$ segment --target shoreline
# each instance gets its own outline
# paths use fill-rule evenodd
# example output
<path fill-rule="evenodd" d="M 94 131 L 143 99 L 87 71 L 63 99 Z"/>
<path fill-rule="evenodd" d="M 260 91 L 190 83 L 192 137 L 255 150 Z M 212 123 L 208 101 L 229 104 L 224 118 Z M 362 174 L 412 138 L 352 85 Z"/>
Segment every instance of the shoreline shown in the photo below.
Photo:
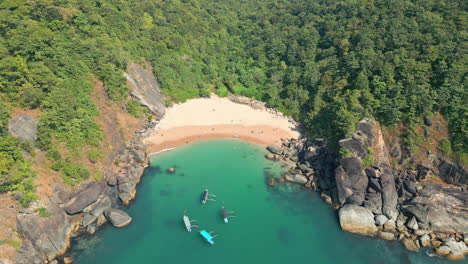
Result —
<path fill-rule="evenodd" d="M 271 145 L 281 146 L 281 139 L 286 138 L 296 138 L 287 131 L 267 125 L 252 126 L 232 125 L 222 125 L 202 126 L 185 126 L 162 130 L 155 133 L 142 141 L 148 145 L 148 150 L 151 155 L 180 146 L 206 140 L 210 139 L 225 138 L 242 140 L 264 146 Z"/>
<path fill-rule="evenodd" d="M 278 112 L 272 109 L 267 108 L 256 101 L 240 97 L 221 98 L 214 95 L 209 98 L 201 98 L 191 99 L 184 103 L 176 104 L 167 109 L 166 113 L 155 128 L 148 136 L 143 139 L 143 143 L 147 145 L 150 153 L 157 152 L 162 150 L 200 141 L 215 138 L 228 138 L 244 140 L 261 145 L 272 145 L 281 146 L 281 139 L 291 138 L 298 139 L 301 134 L 296 123 L 289 118 Z"/>

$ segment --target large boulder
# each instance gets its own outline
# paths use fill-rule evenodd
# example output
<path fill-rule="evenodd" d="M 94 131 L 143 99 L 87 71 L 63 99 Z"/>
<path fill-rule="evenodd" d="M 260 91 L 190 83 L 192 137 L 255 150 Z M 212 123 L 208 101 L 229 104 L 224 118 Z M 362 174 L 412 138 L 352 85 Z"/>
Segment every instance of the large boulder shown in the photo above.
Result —
<path fill-rule="evenodd" d="M 368 209 L 373 213 L 376 215 L 378 215 L 382 214 L 382 201 L 381 194 L 379 193 L 373 193 L 370 192 L 366 193 L 366 199 L 363 203 L 363 206 Z"/>
<path fill-rule="evenodd" d="M 101 193 L 102 189 L 100 184 L 98 183 L 94 183 L 82 191 L 74 195 L 68 202 L 64 204 L 64 210 L 70 215 L 78 213 L 85 209 L 88 206 L 96 201 L 99 197 Z"/>
<path fill-rule="evenodd" d="M 446 182 L 452 184 L 459 185 L 468 184 L 468 170 L 466 169 L 462 166 L 456 163 L 453 163 L 449 161 L 445 160 L 441 160 L 441 161 L 438 166 L 439 174 L 440 177 Z"/>
<path fill-rule="evenodd" d="M 161 92 L 160 86 L 155 77 L 150 63 L 147 63 L 143 66 L 133 63 L 131 63 L 127 69 L 127 73 L 124 74 L 128 81 L 132 90 L 131 94 L 139 100 L 141 104 L 146 106 L 154 113 L 159 117 L 161 117 L 165 114 L 166 108 L 165 104 L 165 100 Z"/>
<path fill-rule="evenodd" d="M 280 147 L 273 145 L 271 145 L 267 147 L 267 150 L 274 154 L 279 154 L 280 156 L 283 152 L 283 149 Z"/>
<path fill-rule="evenodd" d="M 364 171 L 364 168 L 362 167 L 360 159 L 356 157 L 347 157 L 349 158 L 344 158 L 340 160 L 341 165 L 348 176 L 350 181 L 353 192 L 353 200 L 357 205 L 361 205 L 364 200 L 365 196 L 366 189 L 368 185 L 368 178 Z"/>
<path fill-rule="evenodd" d="M 113 226 L 118 227 L 123 227 L 129 224 L 132 220 L 132 219 L 128 214 L 121 210 L 113 208 L 109 208 L 105 213 L 106 218 L 111 222 Z"/>
<path fill-rule="evenodd" d="M 351 151 L 361 158 L 366 156 L 367 155 L 367 151 L 364 147 L 364 146 L 363 142 L 358 139 L 352 138 L 346 138 L 348 139 L 343 139 L 339 141 L 339 146 L 343 148 L 345 148 Z"/>
<path fill-rule="evenodd" d="M 14 136 L 21 140 L 26 140 L 32 142 L 34 142 L 37 138 L 38 121 L 34 119 L 29 115 L 25 114 L 22 115 L 16 118 L 11 119 L 9 122 L 9 126 L 8 128 L 10 133 Z"/>
<path fill-rule="evenodd" d="M 335 174 L 336 186 L 338 194 L 338 197 L 340 204 L 344 204 L 346 202 L 347 198 L 351 196 L 353 193 L 352 186 L 351 188 L 351 183 L 348 176 L 341 165 L 335 169 Z"/>
<path fill-rule="evenodd" d="M 375 140 L 376 136 L 374 128 L 374 121 L 368 118 L 364 118 L 356 124 L 356 128 L 363 134 L 366 136 L 367 140 L 369 145 L 373 145 Z"/>
<path fill-rule="evenodd" d="M 378 230 L 375 225 L 374 216 L 371 211 L 363 207 L 356 205 L 351 204 L 347 204 L 339 210 L 339 218 L 340 224 L 342 229 L 349 232 L 365 235 L 373 236 L 377 235 Z"/>
<path fill-rule="evenodd" d="M 52 214 L 48 217 L 42 217 L 36 214 L 17 214 L 17 231 L 23 237 L 24 245 L 17 257 L 17 263 L 36 263 L 34 262 L 27 262 L 38 257 L 44 259 L 51 260 L 65 252 L 69 246 L 69 238 L 71 231 L 71 225 L 66 216 L 65 212 L 58 205 L 53 202 L 50 202 L 46 210 Z"/>
<path fill-rule="evenodd" d="M 392 169 L 387 167 L 383 169 L 383 174 L 381 175 L 380 182 L 382 186 L 382 201 L 383 205 L 382 210 L 384 215 L 391 219 L 396 219 L 398 215 L 397 205 L 398 203 L 398 196 L 395 185 L 395 182 Z"/>

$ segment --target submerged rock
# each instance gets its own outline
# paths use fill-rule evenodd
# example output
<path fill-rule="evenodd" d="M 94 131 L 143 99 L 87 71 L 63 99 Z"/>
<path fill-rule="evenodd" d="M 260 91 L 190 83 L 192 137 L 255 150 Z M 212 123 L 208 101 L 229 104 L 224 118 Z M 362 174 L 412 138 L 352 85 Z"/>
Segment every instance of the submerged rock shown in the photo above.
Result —
<path fill-rule="evenodd" d="M 374 216 L 371 211 L 363 207 L 351 204 L 347 204 L 339 210 L 339 218 L 340 224 L 342 229 L 349 232 L 365 235 L 375 236 L 378 230 L 375 225 Z"/>

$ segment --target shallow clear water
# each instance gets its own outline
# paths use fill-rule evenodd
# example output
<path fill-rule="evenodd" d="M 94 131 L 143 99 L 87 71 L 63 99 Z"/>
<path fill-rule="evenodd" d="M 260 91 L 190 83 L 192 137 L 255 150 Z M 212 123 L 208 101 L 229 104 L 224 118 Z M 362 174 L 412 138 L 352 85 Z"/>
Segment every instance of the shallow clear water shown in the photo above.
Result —
<path fill-rule="evenodd" d="M 280 164 L 265 160 L 263 149 L 250 143 L 236 140 L 218 140 L 200 142 L 154 156 L 139 185 L 137 199 L 126 211 L 133 217 L 133 222 L 125 228 L 117 229 L 107 225 L 94 236 L 82 238 L 73 248 L 72 255 L 78 264 L 103 263 L 121 264 L 134 263 L 202 263 L 206 264 L 253 263 L 290 263 L 294 261 L 305 261 L 315 263 L 447 263 L 443 260 L 427 257 L 424 252 L 418 253 L 407 252 L 396 240 L 391 242 L 354 235 L 340 230 L 336 212 L 322 201 L 317 193 L 292 184 L 285 184 L 270 188 L 264 182 L 269 172 L 279 176 L 282 171 Z M 196 219 L 202 228 L 220 234 L 215 239 L 215 246 L 204 241 L 196 228 L 190 233 L 186 231 L 182 218 L 185 209 L 190 219 Z M 201 194 L 206 187 L 216 196 L 216 201 L 210 201 L 205 205 L 201 205 Z M 221 216 L 222 204 L 230 211 L 235 211 L 235 217 L 225 224 Z M 173 174 L 166 172 L 171 166 L 177 170 Z"/>

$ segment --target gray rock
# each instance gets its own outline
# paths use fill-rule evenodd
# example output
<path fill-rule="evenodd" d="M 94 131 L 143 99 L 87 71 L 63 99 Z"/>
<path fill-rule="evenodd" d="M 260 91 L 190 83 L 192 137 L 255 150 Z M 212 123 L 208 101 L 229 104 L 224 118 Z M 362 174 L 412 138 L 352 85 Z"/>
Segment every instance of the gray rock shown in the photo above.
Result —
<path fill-rule="evenodd" d="M 84 190 L 74 195 L 64 206 L 64 210 L 70 215 L 75 214 L 80 212 L 84 209 L 89 205 L 95 202 L 99 197 L 101 193 L 101 187 L 98 183 L 94 183 Z"/>
<path fill-rule="evenodd" d="M 377 215 L 375 218 L 375 224 L 378 226 L 383 226 L 389 219 L 384 215 Z"/>
<path fill-rule="evenodd" d="M 399 161 L 401 161 L 402 154 L 401 147 L 399 143 L 400 142 L 396 142 L 392 147 L 390 150 L 389 154 L 394 158 Z"/>
<path fill-rule="evenodd" d="M 71 232 L 71 226 L 64 211 L 59 206 L 50 201 L 46 211 L 53 213 L 48 217 L 41 217 L 35 214 L 17 214 L 17 231 L 23 238 L 23 242 L 28 245 L 21 249 L 17 257 L 17 263 L 36 263 L 36 258 L 49 259 L 53 259 L 58 255 L 62 254 L 69 246 L 69 236 Z"/>
<path fill-rule="evenodd" d="M 19 210 L 19 213 L 24 214 L 32 214 L 33 212 L 33 210 L 25 208 L 23 208 Z"/>
<path fill-rule="evenodd" d="M 26 140 L 31 142 L 35 142 L 37 138 L 37 135 L 38 121 L 32 118 L 30 115 L 25 114 L 15 118 L 11 119 L 9 122 L 9 132 L 14 136 L 21 140 Z"/>
<path fill-rule="evenodd" d="M 141 104 L 147 106 L 157 117 L 161 117 L 165 114 L 166 108 L 165 104 L 165 100 L 161 93 L 159 85 L 153 73 L 152 66 L 148 63 L 142 67 L 142 66 L 136 64 L 132 63 L 128 66 L 127 71 L 124 75 L 129 82 L 132 89 L 131 95 L 138 98 Z"/>
<path fill-rule="evenodd" d="M 129 193 L 125 193 L 126 192 L 122 193 L 119 193 L 119 198 L 122 202 L 126 202 L 131 200 L 132 198 L 130 194 Z"/>
<path fill-rule="evenodd" d="M 97 217 L 98 216 L 110 208 L 111 208 L 111 201 L 109 197 L 108 196 L 104 196 L 103 198 L 98 201 L 98 203 L 94 209 L 90 211 L 90 214 Z"/>
<path fill-rule="evenodd" d="M 343 139 L 339 141 L 339 146 L 343 148 L 345 148 L 351 151 L 361 158 L 366 156 L 367 155 L 367 151 L 366 150 L 363 146 L 363 143 L 360 141 L 356 139 L 352 138 L 346 138 L 348 139 Z"/>
<path fill-rule="evenodd" d="M 87 214 L 83 217 L 82 223 L 83 227 L 86 227 L 94 222 L 97 218 L 98 217 L 93 215 L 89 213 Z"/>
<path fill-rule="evenodd" d="M 293 176 L 292 179 L 295 182 L 301 184 L 305 184 L 308 180 L 305 176 L 298 174 L 297 174 Z"/>
<path fill-rule="evenodd" d="M 393 172 L 390 168 L 384 168 L 383 173 L 380 178 L 380 182 L 382 186 L 382 200 L 383 206 L 382 210 L 384 215 L 391 219 L 395 219 L 398 215 L 397 205 L 398 201 L 398 195 L 396 190 Z"/>
<path fill-rule="evenodd" d="M 366 193 L 366 199 L 363 204 L 364 207 L 368 209 L 373 213 L 376 215 L 381 215 L 382 213 L 382 201 L 381 194 L 377 193 Z"/>
<path fill-rule="evenodd" d="M 428 215 L 426 209 L 420 204 L 416 203 L 416 204 L 405 205 L 401 206 L 401 210 L 405 215 L 410 216 L 415 216 L 418 221 L 423 223 L 427 223 L 428 218 L 427 220 Z"/>
<path fill-rule="evenodd" d="M 451 255 L 454 256 L 451 258 L 458 259 L 463 259 L 463 256 L 467 254 L 468 254 L 468 248 L 464 242 L 458 242 L 451 240 L 444 243 L 444 246 L 446 246 L 450 248 Z"/>
<path fill-rule="evenodd" d="M 375 134 L 374 127 L 374 123 L 371 119 L 365 118 L 364 118 L 356 124 L 356 128 L 363 134 L 365 135 L 370 145 L 373 145 L 376 137 Z"/>
<path fill-rule="evenodd" d="M 384 225 L 384 230 L 388 232 L 392 232 L 392 233 L 396 232 L 396 221 L 391 219 L 387 221 Z"/>
<path fill-rule="evenodd" d="M 411 217 L 406 224 L 406 228 L 407 227 L 412 230 L 414 231 L 419 229 L 417 221 L 415 217 Z"/>
<path fill-rule="evenodd" d="M 344 170 L 342 166 L 340 166 L 335 169 L 335 178 L 338 197 L 340 204 L 344 204 L 346 201 L 348 197 L 352 196 L 353 192 L 351 185 L 350 179 Z"/>
<path fill-rule="evenodd" d="M 124 193 L 128 193 L 132 194 L 135 193 L 136 189 L 136 184 L 132 182 L 128 182 L 123 184 L 118 185 L 119 192 Z"/>
<path fill-rule="evenodd" d="M 432 126 L 433 122 L 431 118 L 431 117 L 428 116 L 424 116 L 423 120 L 425 125 L 430 126 Z"/>
<path fill-rule="evenodd" d="M 426 247 L 430 246 L 430 241 L 431 239 L 429 235 L 427 234 L 424 235 L 420 237 L 419 238 L 420 243 L 422 247 Z"/>
<path fill-rule="evenodd" d="M 451 250 L 449 250 L 451 249 L 447 246 L 444 245 L 436 249 L 436 252 L 441 255 L 444 256 L 449 254 Z"/>
<path fill-rule="evenodd" d="M 404 238 L 402 241 L 402 242 L 406 249 L 408 249 L 408 250 L 417 252 L 419 249 L 418 244 L 416 244 L 413 240 L 408 238 Z"/>
<path fill-rule="evenodd" d="M 345 204 L 339 211 L 339 218 L 340 224 L 342 229 L 349 232 L 373 236 L 377 235 L 378 228 L 375 225 L 374 216 L 371 211 L 363 207 L 355 205 L 349 204 Z"/>
<path fill-rule="evenodd" d="M 468 184 L 468 171 L 459 164 L 450 162 L 446 160 L 442 160 L 438 166 L 439 174 L 440 177 L 446 182 L 450 184 L 461 185 Z"/>
<path fill-rule="evenodd" d="M 17 264 L 42 264 L 43 262 L 43 258 L 44 258 L 43 254 L 37 251 L 29 240 L 24 239 L 22 244 L 19 248 L 18 250 L 18 254 L 16 255 L 15 262 Z"/>
<path fill-rule="evenodd" d="M 112 176 L 108 179 L 107 184 L 110 186 L 115 186 L 117 183 L 117 178 L 116 176 Z"/>
<path fill-rule="evenodd" d="M 379 237 L 386 240 L 393 240 L 395 239 L 395 235 L 392 233 L 383 231 L 379 231 L 378 234 Z"/>
<path fill-rule="evenodd" d="M 17 201 L 21 200 L 21 199 L 23 195 L 23 193 L 19 191 L 15 191 L 13 196 Z"/>
<path fill-rule="evenodd" d="M 267 147 L 267 150 L 274 154 L 279 154 L 280 156 L 283 152 L 283 149 L 280 147 L 273 145 L 271 145 Z"/>
<path fill-rule="evenodd" d="M 86 230 L 88 234 L 92 235 L 94 234 L 96 230 L 95 229 L 92 225 L 88 225 Z"/>
<path fill-rule="evenodd" d="M 116 227 L 123 227 L 129 224 L 132 220 L 132 219 L 128 214 L 123 211 L 119 210 L 120 209 L 111 208 L 106 211 L 105 214 L 106 217 L 109 222 Z"/>
<path fill-rule="evenodd" d="M 145 152 L 142 152 L 144 151 L 134 149 L 132 152 L 134 156 L 135 161 L 137 161 L 139 163 L 144 163 L 146 160 L 146 156 Z"/>
<path fill-rule="evenodd" d="M 353 193 L 355 196 L 356 203 L 359 205 L 364 201 L 366 191 L 368 184 L 368 178 L 364 171 L 364 169 L 361 164 L 360 159 L 355 157 L 350 157 L 348 158 L 344 158 L 340 160 L 341 165 L 348 176 L 350 181 Z M 338 181 L 337 184 L 338 186 Z"/>

